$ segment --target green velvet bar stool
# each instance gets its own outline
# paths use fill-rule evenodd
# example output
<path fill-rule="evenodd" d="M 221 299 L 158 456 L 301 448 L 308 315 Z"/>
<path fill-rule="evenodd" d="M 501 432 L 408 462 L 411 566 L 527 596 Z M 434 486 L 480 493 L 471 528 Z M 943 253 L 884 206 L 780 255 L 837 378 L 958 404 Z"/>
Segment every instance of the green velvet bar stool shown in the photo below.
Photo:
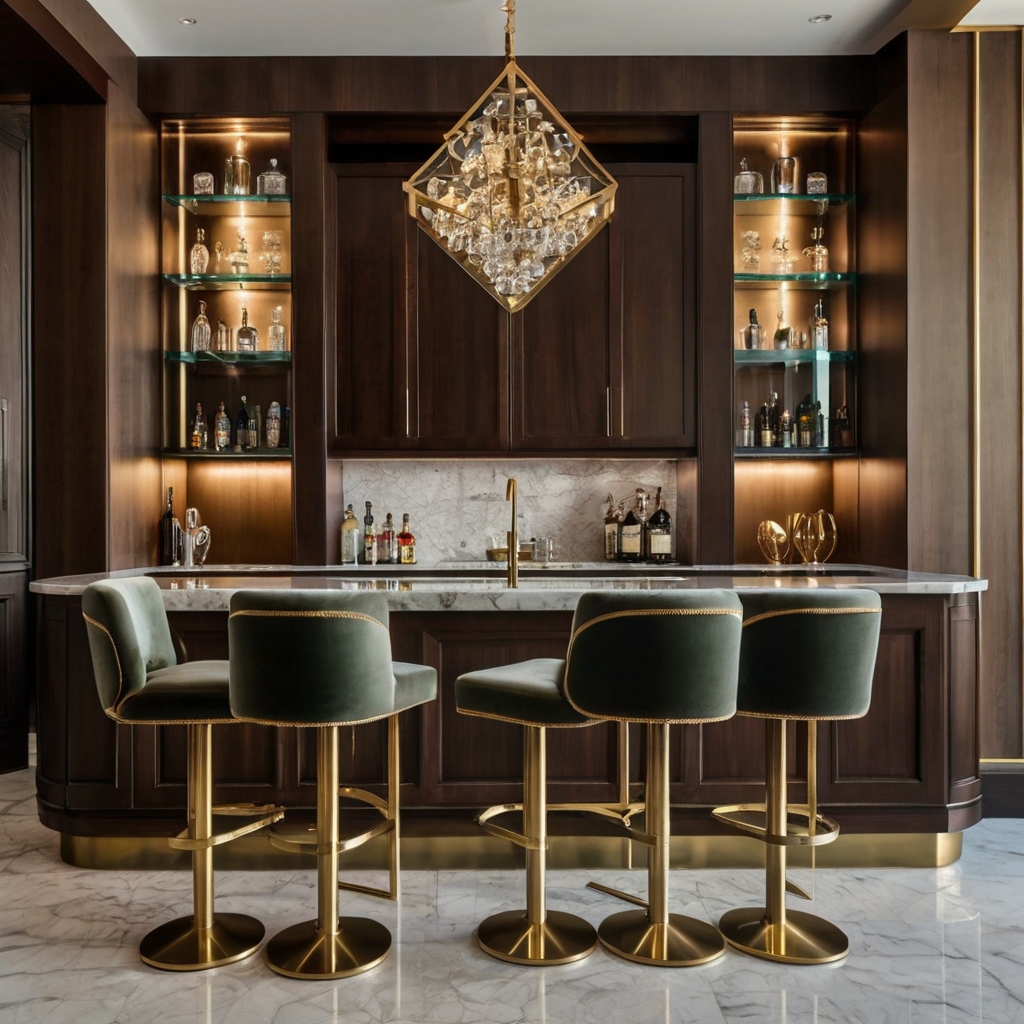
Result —
<path fill-rule="evenodd" d="M 672 590 L 640 592 L 605 591 L 583 594 L 575 615 L 564 680 L 565 696 L 579 712 L 596 719 L 646 723 L 647 762 L 645 832 L 630 830 L 632 838 L 648 846 L 648 896 L 646 900 L 592 882 L 589 886 L 643 908 L 611 915 L 599 927 L 600 941 L 611 952 L 632 961 L 661 966 L 691 966 L 711 961 L 724 953 L 726 943 L 718 930 L 707 922 L 668 912 L 668 885 L 670 844 L 669 731 L 672 723 L 700 724 L 727 720 L 735 714 L 742 612 L 739 598 L 732 592 L 716 590 Z"/>
<path fill-rule="evenodd" d="M 252 916 L 214 912 L 213 847 L 267 826 L 283 817 L 283 810 L 270 806 L 246 805 L 212 806 L 212 725 L 234 723 L 228 698 L 228 661 L 177 662 L 160 589 L 152 578 L 138 577 L 95 582 L 84 589 L 82 601 L 97 688 L 105 713 L 118 723 L 132 725 L 186 724 L 188 737 L 187 770 L 188 828 L 169 842 L 173 848 L 192 851 L 193 914 L 161 925 L 146 935 L 139 946 L 142 960 L 153 967 L 182 971 L 207 969 L 241 960 L 255 952 L 264 936 L 264 926 Z M 213 834 L 213 814 L 257 818 L 227 833 Z"/>
<path fill-rule="evenodd" d="M 277 973 L 303 979 L 333 979 L 366 971 L 385 959 L 392 945 L 387 927 L 370 919 L 339 916 L 339 888 L 394 900 L 398 895 L 399 851 L 399 713 L 437 698 L 436 670 L 423 666 L 392 662 L 387 603 L 381 594 L 305 590 L 240 590 L 231 597 L 229 623 L 230 695 L 232 711 L 242 721 L 279 726 L 317 728 L 317 816 L 315 844 L 273 837 L 275 846 L 316 853 L 318 863 L 317 918 L 289 927 L 275 935 L 267 945 L 267 962 Z M 387 799 L 360 789 L 339 785 L 338 728 L 388 719 Z M 338 881 L 339 854 L 386 833 L 389 843 L 389 889 Z M 339 796 L 369 804 L 381 814 L 382 820 L 366 831 L 346 839 L 340 839 Z"/>
<path fill-rule="evenodd" d="M 786 909 L 786 891 L 809 900 L 808 894 L 786 880 L 786 851 L 789 846 L 819 846 L 837 839 L 840 826 L 833 820 L 818 813 L 816 790 L 816 722 L 861 718 L 869 709 L 881 618 L 880 596 L 871 590 L 750 590 L 742 593 L 744 616 L 737 714 L 763 718 L 766 722 L 766 803 L 762 805 L 733 805 L 716 809 L 714 817 L 766 842 L 766 906 L 729 911 L 718 924 L 730 944 L 741 951 L 767 959 L 796 964 L 820 964 L 842 959 L 849 951 L 848 937 L 836 926 L 813 914 Z M 808 730 L 808 803 L 799 807 L 787 806 L 787 721 L 805 720 Z"/>

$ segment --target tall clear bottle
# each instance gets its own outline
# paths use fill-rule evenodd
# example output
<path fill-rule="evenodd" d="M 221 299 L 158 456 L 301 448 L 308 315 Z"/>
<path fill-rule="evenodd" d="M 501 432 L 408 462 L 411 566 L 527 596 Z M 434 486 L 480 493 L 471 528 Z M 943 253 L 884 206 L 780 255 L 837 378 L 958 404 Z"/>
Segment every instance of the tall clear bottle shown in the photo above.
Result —
<path fill-rule="evenodd" d="M 287 334 L 285 325 L 281 322 L 282 308 L 279 306 L 274 308 L 272 315 L 272 322 L 268 328 L 269 350 L 282 352 L 287 349 Z"/>
<path fill-rule="evenodd" d="M 662 495 L 662 488 L 658 486 L 656 494 L 656 509 L 650 518 L 647 529 L 648 537 L 648 557 L 651 562 L 660 563 L 671 561 L 673 553 L 672 549 L 671 518 L 664 506 Z"/>
<path fill-rule="evenodd" d="M 342 564 L 356 564 L 360 537 L 360 531 L 359 524 L 354 512 L 351 502 L 347 507 L 341 527 L 340 535 L 341 545 L 341 558 Z"/>
<path fill-rule="evenodd" d="M 200 299 L 199 306 L 199 313 L 192 324 L 190 340 L 192 352 L 201 352 L 210 350 L 211 334 L 211 327 L 206 312 L 208 304 Z"/>
<path fill-rule="evenodd" d="M 613 495 L 609 493 L 607 497 L 607 507 L 604 519 L 604 545 L 606 561 L 614 561 L 618 559 L 619 528 L 622 518 L 621 513 L 614 500 Z"/>
<path fill-rule="evenodd" d="M 215 441 L 215 448 L 219 451 L 225 451 L 230 448 L 231 438 L 231 421 L 225 407 L 225 403 L 222 400 L 219 404 L 215 417 L 215 427 L 214 431 Z"/>
<path fill-rule="evenodd" d="M 196 239 L 190 254 L 190 271 L 193 276 L 200 276 L 206 274 L 210 258 L 210 254 L 205 242 L 205 232 L 203 228 L 197 228 Z"/>

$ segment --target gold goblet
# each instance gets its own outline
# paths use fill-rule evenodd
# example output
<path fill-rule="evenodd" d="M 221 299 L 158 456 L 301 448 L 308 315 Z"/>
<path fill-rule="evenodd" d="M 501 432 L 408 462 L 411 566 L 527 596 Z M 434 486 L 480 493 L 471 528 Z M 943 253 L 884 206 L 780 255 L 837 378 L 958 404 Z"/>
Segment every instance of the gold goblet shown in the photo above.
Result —
<path fill-rule="evenodd" d="M 820 569 L 835 550 L 837 543 L 837 529 L 834 516 L 821 509 L 814 513 L 796 513 L 791 518 L 793 544 L 805 565 L 812 569 Z"/>
<path fill-rule="evenodd" d="M 759 524 L 757 535 L 758 544 L 762 553 L 770 565 L 780 565 L 789 552 L 789 539 L 784 528 L 775 521 L 765 520 Z M 785 549 L 779 550 L 784 543 Z"/>

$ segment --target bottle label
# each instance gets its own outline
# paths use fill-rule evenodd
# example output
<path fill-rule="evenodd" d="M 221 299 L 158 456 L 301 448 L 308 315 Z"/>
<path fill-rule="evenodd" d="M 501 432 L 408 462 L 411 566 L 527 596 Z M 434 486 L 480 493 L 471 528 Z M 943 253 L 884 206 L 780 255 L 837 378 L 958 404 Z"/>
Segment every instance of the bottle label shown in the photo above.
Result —
<path fill-rule="evenodd" d="M 634 554 L 639 555 L 641 550 L 641 544 L 642 528 L 639 524 L 621 527 L 621 552 L 624 554 Z"/>
<path fill-rule="evenodd" d="M 614 560 L 617 553 L 618 525 L 615 523 L 605 524 L 605 556 L 606 560 Z"/>
<path fill-rule="evenodd" d="M 655 555 L 671 555 L 671 537 L 670 533 L 659 533 L 651 532 L 649 536 L 650 554 Z"/>
<path fill-rule="evenodd" d="M 415 544 L 399 543 L 399 560 L 401 564 L 415 564 L 416 560 L 415 555 Z"/>

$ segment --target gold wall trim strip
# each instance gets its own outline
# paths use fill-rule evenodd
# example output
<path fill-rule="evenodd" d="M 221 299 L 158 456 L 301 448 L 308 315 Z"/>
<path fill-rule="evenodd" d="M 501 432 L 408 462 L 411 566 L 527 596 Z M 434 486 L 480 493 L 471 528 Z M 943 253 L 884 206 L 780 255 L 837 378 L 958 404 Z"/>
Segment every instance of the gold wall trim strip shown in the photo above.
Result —
<path fill-rule="evenodd" d="M 962 854 L 963 833 L 842 834 L 834 843 L 816 849 L 816 868 L 892 867 L 935 868 L 955 863 Z M 402 867 L 406 870 L 513 870 L 523 868 L 523 851 L 509 843 L 483 834 L 476 836 L 402 836 L 401 844 Z M 126 837 L 79 837 L 61 833 L 61 858 L 68 864 L 88 869 L 117 870 L 189 869 L 191 854 L 169 849 L 166 839 Z M 670 866 L 675 869 L 765 868 L 765 845 L 750 836 L 676 836 L 671 839 Z M 549 836 L 548 868 L 625 869 L 647 867 L 645 848 L 621 837 Z M 313 855 L 287 853 L 272 847 L 266 833 L 244 837 L 213 850 L 216 870 L 291 870 L 316 864 Z M 345 870 L 380 870 L 388 868 L 387 836 L 381 836 L 344 855 Z M 791 849 L 788 862 L 794 867 L 811 867 L 812 847 Z"/>
<path fill-rule="evenodd" d="M 981 467 L 980 444 L 981 435 L 980 368 L 980 159 L 981 105 L 980 86 L 981 34 L 975 30 L 973 34 L 973 114 L 972 137 L 972 261 L 971 398 L 972 404 L 971 427 L 972 571 L 972 575 L 981 578 Z"/>
<path fill-rule="evenodd" d="M 1020 153 L 1019 233 L 1021 274 L 1020 281 L 1020 313 L 1021 335 L 1019 348 L 1021 365 L 1020 370 L 1020 384 L 1021 418 L 1018 438 L 1021 443 L 1021 455 L 1024 460 L 1024 28 L 1021 28 L 1018 36 L 1021 73 L 1020 80 L 1019 107 L 1021 112 L 1020 131 L 1021 148 Z M 1021 636 L 1024 637 L 1024 473 L 1022 473 L 1021 488 L 1021 502 L 1019 511 L 1021 530 L 1021 559 L 1019 567 L 1021 583 Z M 1020 674 L 1018 678 L 1018 687 L 1024 686 L 1024 644 L 1021 644 Z M 1021 752 L 1024 753 L 1024 700 L 1022 700 L 1021 711 Z"/>

